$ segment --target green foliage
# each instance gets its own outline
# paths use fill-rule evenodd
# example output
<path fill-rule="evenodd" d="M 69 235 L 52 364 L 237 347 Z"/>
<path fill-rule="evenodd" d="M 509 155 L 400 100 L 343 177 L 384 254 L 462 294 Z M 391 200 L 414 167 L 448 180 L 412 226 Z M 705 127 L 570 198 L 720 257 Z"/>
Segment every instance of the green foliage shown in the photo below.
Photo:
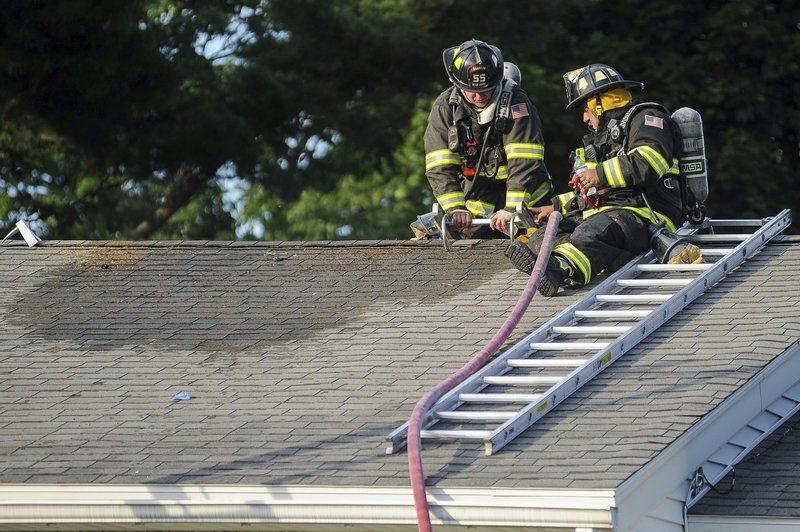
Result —
<path fill-rule="evenodd" d="M 800 63 L 800 7 L 782 0 L 739 0 L 699 3 L 633 0 L 612 3 L 580 0 L 506 1 L 490 4 L 435 0 L 140 0 L 100 3 L 89 0 L 3 2 L 0 53 L 0 217 L 8 224 L 21 217 L 32 221 L 49 238 L 267 238 L 271 239 L 402 238 L 409 236 L 408 223 L 430 207 L 432 199 L 424 175 L 422 136 L 432 99 L 448 85 L 441 64 L 441 50 L 472 36 L 497 44 L 523 71 L 523 84 L 542 116 L 547 147 L 546 162 L 559 190 L 564 190 L 568 153 L 586 131 L 574 112 L 565 112 L 561 73 L 589 62 L 607 62 L 648 87 L 644 99 L 660 101 L 672 109 L 686 105 L 700 110 L 704 118 L 711 177 L 710 212 L 720 217 L 760 217 L 800 203 L 793 177 L 800 164 Z"/>

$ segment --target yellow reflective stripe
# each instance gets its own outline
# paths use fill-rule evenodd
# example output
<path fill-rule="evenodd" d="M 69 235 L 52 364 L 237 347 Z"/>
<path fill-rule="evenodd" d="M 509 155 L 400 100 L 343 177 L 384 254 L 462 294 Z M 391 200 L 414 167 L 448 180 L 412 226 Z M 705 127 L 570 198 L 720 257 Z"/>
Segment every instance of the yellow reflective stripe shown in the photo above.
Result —
<path fill-rule="evenodd" d="M 566 214 L 567 210 L 566 205 L 570 202 L 577 196 L 575 192 L 567 192 L 569 193 L 564 193 L 557 196 L 556 197 L 559 201 L 561 205 L 561 210 L 562 214 Z"/>
<path fill-rule="evenodd" d="M 563 243 L 554 248 L 553 253 L 559 254 L 567 259 L 578 270 L 582 273 L 584 280 L 584 284 L 587 284 L 591 278 L 591 263 L 586 255 L 577 248 L 572 243 Z"/>
<path fill-rule="evenodd" d="M 515 204 L 520 201 L 527 201 L 531 194 L 524 191 L 507 191 L 506 196 L 507 200 L 506 204 L 511 203 Z"/>
<path fill-rule="evenodd" d="M 672 161 L 672 165 L 668 171 L 667 174 L 679 175 L 679 170 L 678 159 L 673 157 Z"/>
<path fill-rule="evenodd" d="M 544 150 L 544 146 L 542 144 L 534 143 L 509 143 L 505 145 L 505 150 L 512 149 L 534 149 L 542 151 Z"/>
<path fill-rule="evenodd" d="M 445 165 L 453 165 L 460 166 L 461 162 L 458 154 L 447 149 L 433 151 L 426 154 L 426 170 L 430 170 L 432 168 Z"/>
<path fill-rule="evenodd" d="M 485 216 L 494 212 L 494 204 L 479 201 L 475 200 L 467 200 L 466 203 L 466 208 L 473 214 L 481 216 Z"/>
<path fill-rule="evenodd" d="M 447 210 L 451 208 L 460 207 L 464 207 L 465 203 L 465 197 L 463 192 L 453 192 L 437 196 L 437 202 L 441 205 L 443 209 Z"/>
<path fill-rule="evenodd" d="M 675 232 L 677 229 L 675 225 L 668 217 L 657 211 L 654 211 L 656 215 L 657 219 L 654 219 L 651 214 L 649 209 L 640 207 L 639 208 L 630 206 L 631 207 L 622 207 L 625 209 L 634 212 L 653 223 L 657 223 L 662 220 L 666 223 L 667 228 L 671 231 Z"/>
<path fill-rule="evenodd" d="M 543 160 L 544 154 L 544 145 L 533 143 L 511 143 L 504 146 L 504 150 L 508 160 L 515 159 L 528 159 Z"/>
<path fill-rule="evenodd" d="M 619 158 L 615 157 L 605 161 L 601 165 L 602 167 L 609 185 L 613 188 L 620 188 L 628 186 L 623 176 Z"/>
<path fill-rule="evenodd" d="M 511 191 L 507 191 L 506 196 L 506 202 L 505 206 L 508 208 L 515 208 L 517 203 L 521 201 L 524 201 L 529 204 L 536 204 L 550 193 L 551 189 L 551 181 L 548 179 L 537 188 L 533 193 L 527 192 Z"/>
<path fill-rule="evenodd" d="M 498 180 L 504 180 L 508 179 L 508 170 L 507 166 L 500 166 L 497 171 L 497 174 L 491 179 Z M 485 165 L 479 175 L 486 177 Z"/>
<path fill-rule="evenodd" d="M 549 178 L 536 189 L 530 196 L 530 203 L 536 204 L 550 194 L 552 190 L 552 185 Z"/>
<path fill-rule="evenodd" d="M 460 51 L 460 47 L 454 48 L 453 55 L 454 60 L 455 58 L 454 65 L 456 69 L 460 69 L 463 59 L 464 58 L 460 57 L 456 58 L 456 57 Z"/>
<path fill-rule="evenodd" d="M 615 170 L 618 174 L 618 179 L 621 187 L 626 187 L 627 183 L 622 172 L 620 160 L 617 156 L 613 160 L 613 165 Z"/>
<path fill-rule="evenodd" d="M 623 206 L 606 206 L 596 209 L 591 209 L 583 212 L 583 218 L 586 219 L 596 214 L 614 209 L 622 209 L 631 211 L 646 219 L 652 223 L 658 223 L 659 220 L 663 220 L 666 224 L 667 228 L 673 232 L 677 230 L 675 225 L 668 217 L 657 211 L 655 213 L 658 219 L 654 219 L 651 215 L 649 209 L 643 207 Z"/>
<path fill-rule="evenodd" d="M 567 192 L 569 193 L 564 193 L 557 196 L 556 196 L 560 201 L 563 204 L 567 203 L 577 196 L 575 192 Z"/>
<path fill-rule="evenodd" d="M 648 163 L 656 172 L 659 177 L 663 176 L 669 169 L 669 166 L 663 156 L 655 149 L 649 146 L 640 146 L 630 151 L 629 154 L 636 152 L 643 156 Z"/>

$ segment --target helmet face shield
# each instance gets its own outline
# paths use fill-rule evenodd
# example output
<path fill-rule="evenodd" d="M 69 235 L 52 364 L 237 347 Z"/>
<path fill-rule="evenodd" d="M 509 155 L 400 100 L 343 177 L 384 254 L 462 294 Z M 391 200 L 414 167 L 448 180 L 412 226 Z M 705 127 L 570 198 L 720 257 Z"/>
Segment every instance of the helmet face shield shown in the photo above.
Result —
<path fill-rule="evenodd" d="M 494 90 L 503 79 L 503 59 L 499 49 L 484 42 L 472 39 L 459 46 L 446 49 L 443 53 L 443 62 L 450 81 L 460 89 L 471 92 L 488 92 Z"/>

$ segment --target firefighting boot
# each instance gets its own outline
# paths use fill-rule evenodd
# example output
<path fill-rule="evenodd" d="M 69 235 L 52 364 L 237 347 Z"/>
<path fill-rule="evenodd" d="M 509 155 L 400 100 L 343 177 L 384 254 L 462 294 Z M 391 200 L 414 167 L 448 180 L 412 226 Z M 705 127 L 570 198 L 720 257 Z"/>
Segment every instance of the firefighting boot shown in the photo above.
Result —
<path fill-rule="evenodd" d="M 548 263 L 538 289 L 539 293 L 546 297 L 552 297 L 556 295 L 560 286 L 564 283 L 566 272 L 563 270 L 557 257 L 552 254 L 549 258 Z"/>
<path fill-rule="evenodd" d="M 505 254 L 517 269 L 529 275 L 532 271 L 537 257 L 535 253 L 524 243 L 519 241 L 515 241 L 507 247 Z"/>
<path fill-rule="evenodd" d="M 546 297 L 550 297 L 555 296 L 558 290 L 568 273 L 562 267 L 559 260 L 555 256 L 551 255 L 538 289 L 539 293 Z M 528 275 L 532 272 L 537 256 L 528 246 L 519 242 L 515 242 L 506 248 L 506 255 L 515 267 Z"/>

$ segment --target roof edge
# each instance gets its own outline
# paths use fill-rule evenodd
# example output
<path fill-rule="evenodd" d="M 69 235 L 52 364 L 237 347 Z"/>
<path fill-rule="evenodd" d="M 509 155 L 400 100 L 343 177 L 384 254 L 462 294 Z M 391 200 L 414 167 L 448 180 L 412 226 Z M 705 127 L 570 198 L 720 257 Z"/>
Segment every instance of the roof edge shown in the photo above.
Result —
<path fill-rule="evenodd" d="M 690 476 L 714 452 L 784 392 L 797 383 L 800 372 L 800 342 L 793 342 L 785 350 L 711 411 L 704 416 L 656 456 L 617 487 L 616 492 L 619 522 L 614 524 L 629 526 L 645 516 L 663 501 L 681 502 L 685 502 Z"/>
<path fill-rule="evenodd" d="M 39 243 L 39 247 L 158 247 L 162 248 L 173 247 L 192 248 L 196 247 L 253 248 L 320 248 L 385 247 L 441 247 L 441 241 L 433 239 L 423 240 L 399 239 L 364 240 L 280 241 L 253 240 L 160 240 L 61 240 L 43 240 Z M 455 241 L 451 244 L 458 248 L 470 248 L 479 245 L 507 245 L 508 241 L 504 239 L 467 239 Z M 782 244 L 786 245 L 800 243 L 800 235 L 780 235 L 771 240 L 767 245 L 774 244 Z M 5 247 L 15 247 L 28 248 L 27 244 L 23 241 L 7 241 L 1 244 Z"/>
<path fill-rule="evenodd" d="M 416 516 L 411 488 L 320 486 L 140 485 L 60 484 L 0 484 L 0 524 L 51 524 L 60 525 L 98 523 L 138 526 L 148 523 L 215 523 L 215 530 L 220 526 L 240 529 L 241 523 L 318 525 L 322 529 L 331 524 L 410 525 L 416 529 Z M 433 523 L 440 525 L 573 528 L 610 529 L 614 495 L 611 490 L 545 490 L 474 488 L 430 488 L 428 493 Z"/>

